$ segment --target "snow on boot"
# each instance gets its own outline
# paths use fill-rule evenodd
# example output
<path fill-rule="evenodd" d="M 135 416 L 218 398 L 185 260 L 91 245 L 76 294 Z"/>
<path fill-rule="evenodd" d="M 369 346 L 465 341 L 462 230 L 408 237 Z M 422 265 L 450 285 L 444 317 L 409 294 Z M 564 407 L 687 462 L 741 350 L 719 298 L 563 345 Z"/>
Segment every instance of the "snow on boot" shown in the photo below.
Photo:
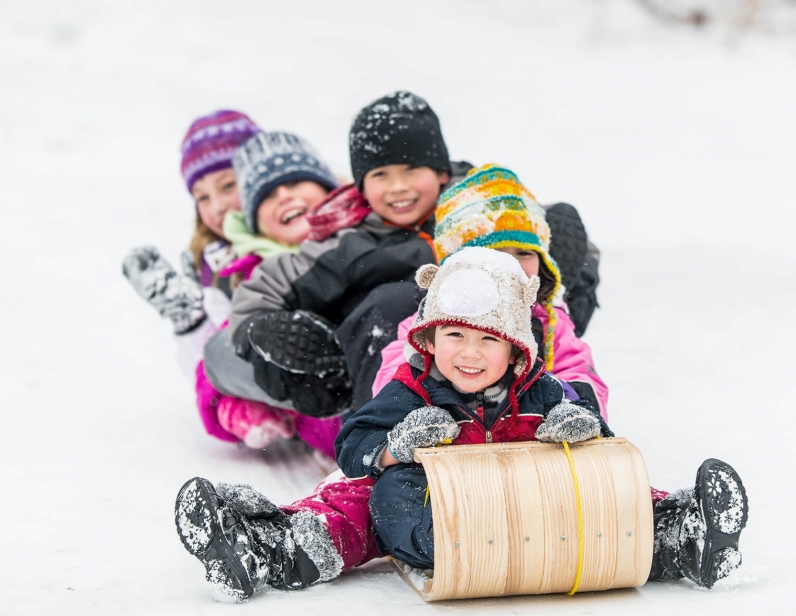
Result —
<path fill-rule="evenodd" d="M 132 250 L 123 260 L 123 273 L 139 295 L 156 308 L 161 315 L 171 320 L 176 334 L 184 334 L 198 327 L 207 318 L 203 305 L 203 293 L 201 287 L 197 281 L 186 276 L 180 276 L 154 247 L 140 247 Z"/>
<path fill-rule="evenodd" d="M 175 506 L 175 520 L 178 532 L 186 550 L 200 560 L 206 568 L 206 580 L 212 585 L 215 597 L 220 600 L 238 602 L 244 601 L 266 586 L 284 590 L 300 589 L 322 580 L 318 568 L 293 535 L 291 519 L 264 497 L 247 486 L 236 486 L 231 501 L 254 514 L 246 515 L 224 500 L 208 480 L 196 477 L 185 483 L 178 494 Z M 256 501 L 249 498 L 253 494 L 258 495 Z M 249 494 L 239 488 L 248 488 Z M 331 544 L 327 534 L 326 540 Z"/>
<path fill-rule="evenodd" d="M 237 398 L 229 396 L 222 396 L 217 406 L 217 416 L 220 426 L 242 441 L 248 447 L 254 449 L 263 449 L 277 440 L 290 438 L 296 434 L 295 414 L 291 411 L 271 408 L 265 403 Z"/>
<path fill-rule="evenodd" d="M 711 588 L 717 580 L 722 579 L 741 564 L 741 555 L 738 548 L 740 534 L 748 519 L 748 502 L 742 482 L 736 471 L 727 463 L 714 459 L 708 459 L 699 468 L 694 489 L 678 490 L 654 506 L 655 538 L 652 569 L 650 579 L 657 580 L 674 580 L 686 577 L 702 587 Z"/>
<path fill-rule="evenodd" d="M 248 331 L 249 342 L 254 350 L 266 360 L 290 372 L 304 374 L 312 374 L 323 377 L 328 374 L 346 374 L 345 357 L 335 338 L 334 326 L 325 319 L 311 312 L 299 311 L 274 311 L 259 315 L 250 323 Z"/>

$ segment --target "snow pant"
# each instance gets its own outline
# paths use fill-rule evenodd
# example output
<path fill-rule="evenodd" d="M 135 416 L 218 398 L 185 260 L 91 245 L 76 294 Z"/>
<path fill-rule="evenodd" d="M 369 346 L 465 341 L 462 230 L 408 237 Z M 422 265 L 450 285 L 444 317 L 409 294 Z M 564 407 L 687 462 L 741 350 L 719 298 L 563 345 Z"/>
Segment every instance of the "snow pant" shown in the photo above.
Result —
<path fill-rule="evenodd" d="M 226 398 L 228 403 L 244 405 L 249 403 L 248 399 L 227 396 L 214 387 L 207 376 L 204 366 L 204 362 L 200 362 L 196 371 L 196 388 L 197 404 L 201 420 L 208 434 L 225 441 L 236 442 L 238 438 L 226 430 L 219 421 L 218 414 L 219 404 Z M 311 447 L 333 458 L 335 457 L 334 444 L 335 439 L 342 425 L 342 420 L 339 416 L 325 419 L 314 418 L 301 415 L 292 410 L 271 406 L 257 399 L 254 403 L 265 405 L 273 412 L 289 415 L 293 418 L 297 436 Z M 249 368 L 251 373 L 251 364 L 246 364 Z"/>
<path fill-rule="evenodd" d="M 389 343 L 397 339 L 397 329 L 399 323 L 416 312 L 424 293 L 414 282 L 397 282 L 383 284 L 373 289 L 342 322 L 336 331 L 336 337 L 345 355 L 349 376 L 353 385 L 353 409 L 359 409 L 372 398 L 372 386 L 382 362 L 381 352 Z"/>
<path fill-rule="evenodd" d="M 339 470 L 320 483 L 311 496 L 301 499 L 280 509 L 287 514 L 292 514 L 302 511 L 307 511 L 319 518 L 327 531 L 336 550 L 343 559 L 343 572 L 382 556 L 377 546 L 371 525 L 369 502 L 374 481 L 368 478 L 354 480 L 346 478 Z"/>
<path fill-rule="evenodd" d="M 415 568 L 430 569 L 434 567 L 434 545 L 432 508 L 431 501 L 426 494 L 428 483 L 424 469 L 418 464 L 401 464 L 388 468 L 375 484 L 372 490 L 370 505 L 373 526 L 379 547 L 386 553 Z M 651 494 L 653 505 L 665 497 L 667 493 L 651 488 Z"/>

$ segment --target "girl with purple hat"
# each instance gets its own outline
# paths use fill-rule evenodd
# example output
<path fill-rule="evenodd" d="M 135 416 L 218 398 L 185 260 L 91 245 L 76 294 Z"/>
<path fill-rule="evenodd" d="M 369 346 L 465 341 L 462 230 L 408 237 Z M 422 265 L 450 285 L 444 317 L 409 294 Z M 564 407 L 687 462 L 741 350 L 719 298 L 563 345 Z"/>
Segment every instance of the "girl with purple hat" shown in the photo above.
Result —
<path fill-rule="evenodd" d="M 183 275 L 178 274 L 153 246 L 133 249 L 124 259 L 123 272 L 137 292 L 173 323 L 181 369 L 196 379 L 197 403 L 206 432 L 224 441 L 241 442 L 253 448 L 263 448 L 275 440 L 297 434 L 314 447 L 331 454 L 340 421 L 314 425 L 321 420 L 296 420 L 295 413 L 266 398 L 257 387 L 233 393 L 217 391 L 206 377 L 202 359 L 206 342 L 227 325 L 232 289 L 263 259 L 295 249 L 310 231 L 304 215 L 319 205 L 337 184 L 333 174 L 303 139 L 288 133 L 264 133 L 249 117 L 237 111 L 221 110 L 194 120 L 182 141 L 181 173 L 196 206 L 195 230 L 188 250 L 182 254 Z"/>

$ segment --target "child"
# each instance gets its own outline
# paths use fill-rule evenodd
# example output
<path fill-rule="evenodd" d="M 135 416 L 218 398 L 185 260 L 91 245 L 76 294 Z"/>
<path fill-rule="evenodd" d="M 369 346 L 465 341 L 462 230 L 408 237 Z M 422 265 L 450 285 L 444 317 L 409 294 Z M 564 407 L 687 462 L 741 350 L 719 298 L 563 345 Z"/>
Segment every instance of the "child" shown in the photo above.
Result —
<path fill-rule="evenodd" d="M 231 291 L 226 283 L 219 283 L 217 274 L 234 256 L 221 228 L 227 211 L 241 210 L 235 175 L 232 166 L 234 152 L 240 144 L 262 130 L 245 115 L 237 111 L 221 110 L 199 118 L 191 124 L 182 142 L 181 173 L 195 204 L 195 227 L 188 254 L 183 255 L 184 276 L 179 276 L 153 247 L 143 247 L 132 250 L 124 259 L 123 272 L 137 291 L 165 317 L 172 321 L 176 335 L 180 336 L 198 328 L 210 317 L 210 321 L 221 322 L 227 318 Z M 191 353 L 187 338 L 180 338 L 180 348 L 185 347 L 184 356 L 197 355 L 196 349 Z M 188 359 L 186 373 L 192 374 L 197 361 Z"/>
<path fill-rule="evenodd" d="M 230 212 L 224 222 L 224 230 L 238 258 L 218 274 L 236 279 L 231 286 L 248 277 L 260 262 L 280 254 L 298 251 L 297 245 L 312 232 L 308 218 L 337 184 L 332 172 L 318 157 L 310 145 L 298 136 L 283 132 L 267 132 L 253 136 L 237 149 L 234 158 L 234 167 L 240 188 L 242 212 Z M 289 401 L 271 399 L 253 383 L 250 366 L 231 353 L 225 331 L 220 331 L 204 347 L 205 360 L 197 369 L 197 396 L 201 415 L 208 431 L 220 437 L 230 436 L 253 448 L 263 448 L 278 438 L 286 438 L 296 434 L 314 448 L 333 457 L 333 442 L 340 425 L 339 418 L 326 421 L 298 416 L 294 411 L 276 407 L 291 407 Z M 205 370 L 208 363 L 224 370 Z"/>
<path fill-rule="evenodd" d="M 322 212 L 327 221 L 344 220 L 348 228 L 319 227 L 312 241 L 305 242 L 297 254 L 284 254 L 260 264 L 250 279 L 235 291 L 230 321 L 236 353 L 254 364 L 255 378 L 266 393 L 278 399 L 290 395 L 299 412 L 314 416 L 326 416 L 349 410 L 351 402 L 349 378 L 356 388 L 365 379 L 364 393 L 354 391 L 354 399 L 368 399 L 371 380 L 361 378 L 362 364 L 374 364 L 382 347 L 394 337 L 398 322 L 413 312 L 417 304 L 411 279 L 418 266 L 435 261 L 431 245 L 434 209 L 442 187 L 450 179 L 451 165 L 436 115 L 424 100 L 408 92 L 399 92 L 382 98 L 363 109 L 355 120 L 350 133 L 350 156 L 355 185 L 343 190 Z M 365 311 L 370 301 L 378 305 L 378 310 Z M 338 341 L 346 353 L 343 358 Z"/>
<path fill-rule="evenodd" d="M 548 370 L 575 389 L 579 397 L 587 399 L 607 419 L 608 389 L 596 371 L 589 346 L 575 335 L 575 328 L 564 307 L 558 300 L 561 281 L 558 264 L 550 254 L 550 246 L 556 242 L 546 221 L 546 214 L 512 171 L 496 165 L 487 165 L 479 169 L 473 169 L 463 181 L 448 189 L 439 199 L 434 247 L 440 265 L 451 255 L 467 246 L 481 246 L 507 252 L 517 259 L 526 275 L 540 275 L 541 283 L 538 298 L 531 311 L 531 322 L 537 344 Z M 374 395 L 391 380 L 397 369 L 406 361 L 423 361 L 406 344 L 406 335 L 414 319 L 412 315 L 398 326 L 398 338 L 383 349 L 381 367 L 373 383 Z M 410 354 L 404 357 L 405 348 Z"/>
<path fill-rule="evenodd" d="M 340 422 L 295 421 L 295 413 L 272 407 L 259 389 L 253 386 L 241 393 L 245 397 L 223 395 L 207 380 L 201 359 L 205 343 L 227 322 L 230 304 L 223 293 L 229 293 L 236 277 L 244 277 L 261 260 L 292 249 L 310 232 L 305 215 L 327 197 L 328 191 L 336 187 L 335 177 L 306 142 L 294 135 L 279 132 L 263 133 L 240 113 L 221 111 L 193 122 L 184 140 L 182 169 L 189 191 L 196 198 L 197 228 L 192 244 L 197 270 L 197 276 L 179 276 L 154 248 L 134 249 L 125 260 L 123 270 L 137 291 L 174 322 L 184 367 L 197 377 L 197 400 L 201 417 L 208 433 L 223 440 L 240 441 L 253 448 L 263 448 L 276 438 L 292 436 L 296 432 L 311 445 L 333 456 L 332 443 Z M 240 181 L 244 213 L 239 212 L 241 205 L 235 172 Z M 199 276 L 204 290 L 195 280 Z M 286 165 L 273 163 L 287 160 Z"/>
<path fill-rule="evenodd" d="M 447 443 L 473 443 L 533 440 L 578 442 L 600 435 L 613 436 L 603 420 L 587 403 L 566 401 L 561 383 L 545 373 L 544 364 L 538 357 L 527 314 L 535 298 L 539 278 L 528 279 L 513 257 L 483 248 L 465 248 L 451 257 L 439 268 L 427 265 L 418 271 L 417 282 L 429 291 L 408 339 L 425 361 L 423 370 L 407 366 L 389 386 L 347 421 L 337 440 L 338 460 L 347 476 L 376 480 L 370 502 L 375 531 L 384 550 L 414 567 L 433 568 L 433 511 L 425 502 L 426 480 L 422 468 L 412 463 L 414 448 Z M 207 480 L 196 478 L 185 483 L 175 503 L 177 527 L 185 548 L 205 564 L 208 580 L 225 596 L 240 600 L 267 586 L 284 589 L 297 589 L 335 578 L 347 564 L 339 537 L 332 536 L 321 517 L 308 510 L 279 509 L 249 487 L 220 485 L 217 492 Z M 749 511 L 741 480 L 729 465 L 710 459 L 700 467 L 695 488 L 677 493 L 655 508 L 655 549 L 651 579 L 689 578 L 708 588 L 740 563 L 738 540 Z"/>

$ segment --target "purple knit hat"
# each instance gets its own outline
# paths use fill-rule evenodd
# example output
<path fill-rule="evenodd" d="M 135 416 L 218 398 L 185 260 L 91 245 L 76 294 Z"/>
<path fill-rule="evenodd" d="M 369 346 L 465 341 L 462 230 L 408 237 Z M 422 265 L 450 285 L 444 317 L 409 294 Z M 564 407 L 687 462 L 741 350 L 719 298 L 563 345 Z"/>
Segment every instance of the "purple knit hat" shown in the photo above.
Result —
<path fill-rule="evenodd" d="M 232 167 L 233 155 L 237 146 L 262 130 L 251 119 L 240 112 L 229 110 L 220 110 L 199 118 L 192 123 L 184 137 L 181 149 L 182 153 L 181 170 L 189 193 L 196 181 L 206 174 Z"/>

